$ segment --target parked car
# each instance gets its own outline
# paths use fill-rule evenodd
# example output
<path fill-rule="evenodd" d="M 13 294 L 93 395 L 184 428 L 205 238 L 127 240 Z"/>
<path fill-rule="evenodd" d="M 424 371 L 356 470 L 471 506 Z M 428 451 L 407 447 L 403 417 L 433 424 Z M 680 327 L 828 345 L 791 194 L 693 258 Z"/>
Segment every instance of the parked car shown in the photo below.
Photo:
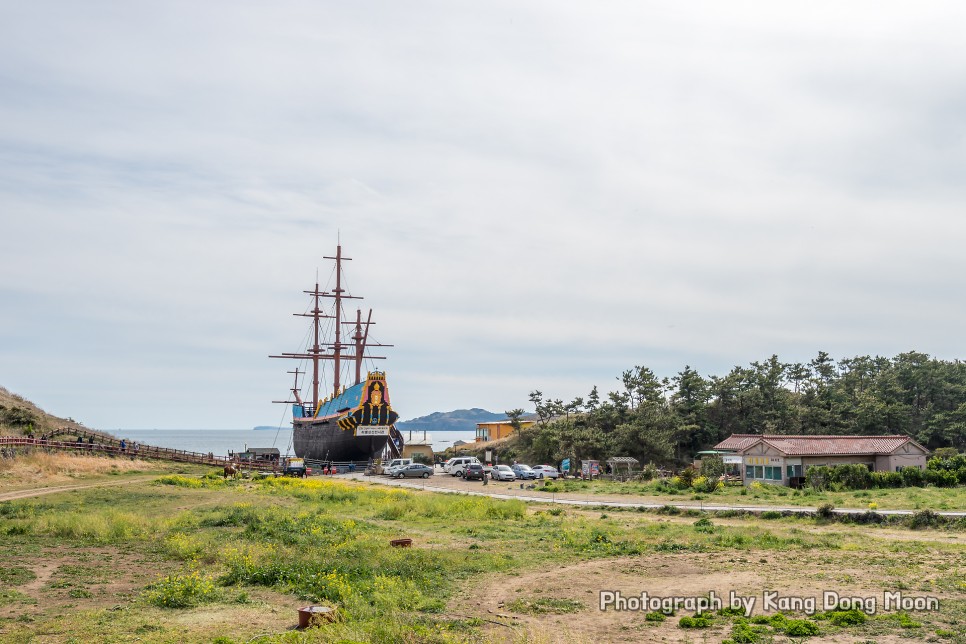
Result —
<path fill-rule="evenodd" d="M 304 478 L 310 474 L 311 470 L 306 465 L 304 459 L 298 458 L 289 458 L 283 470 L 283 475 L 288 476 L 294 476 Z"/>
<path fill-rule="evenodd" d="M 478 462 L 476 463 L 472 463 L 466 464 L 461 476 L 466 480 L 485 480 L 486 475 L 482 465 Z"/>
<path fill-rule="evenodd" d="M 512 481 L 516 480 L 516 476 L 510 467 L 506 465 L 498 465 L 493 467 L 490 474 L 493 481 Z"/>
<path fill-rule="evenodd" d="M 531 469 L 537 476 L 537 478 L 541 479 L 545 478 L 558 479 L 561 474 L 554 467 L 547 465 L 537 465 Z"/>
<path fill-rule="evenodd" d="M 402 458 L 398 458 L 390 461 L 387 465 L 383 466 L 383 473 L 393 476 L 397 474 L 399 470 L 409 465 L 413 464 L 413 460 L 409 458 L 404 459 Z"/>
<path fill-rule="evenodd" d="M 394 476 L 397 478 L 412 478 L 416 477 L 427 478 L 433 474 L 433 468 L 419 463 L 414 463 L 395 470 Z"/>
<path fill-rule="evenodd" d="M 446 471 L 453 476 L 462 476 L 468 464 L 474 464 L 482 466 L 479 460 L 475 457 L 459 457 L 454 459 L 449 463 L 449 467 Z"/>
<path fill-rule="evenodd" d="M 511 469 L 518 479 L 524 480 L 529 479 L 536 479 L 537 475 L 527 464 L 517 464 L 511 465 Z"/>

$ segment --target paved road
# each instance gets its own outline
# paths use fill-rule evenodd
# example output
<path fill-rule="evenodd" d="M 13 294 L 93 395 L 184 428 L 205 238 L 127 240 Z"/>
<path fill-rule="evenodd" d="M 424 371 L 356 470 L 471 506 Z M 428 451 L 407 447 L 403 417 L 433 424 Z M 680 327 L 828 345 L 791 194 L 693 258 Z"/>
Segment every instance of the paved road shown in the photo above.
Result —
<path fill-rule="evenodd" d="M 600 495 L 573 493 L 554 493 L 542 492 L 538 489 L 519 489 L 519 482 L 509 486 L 505 483 L 491 483 L 485 487 L 480 483 L 464 481 L 441 473 L 429 479 L 392 479 L 386 476 L 367 476 L 361 473 L 339 475 L 343 478 L 407 488 L 445 493 L 517 499 L 529 502 L 552 503 L 579 506 L 657 509 L 669 506 L 684 510 L 722 511 L 735 510 L 756 513 L 775 511 L 801 514 L 817 512 L 816 507 L 704 504 L 706 503 L 654 502 L 615 500 L 615 495 Z M 878 515 L 912 515 L 916 510 L 875 510 Z M 863 514 L 866 510 L 855 508 L 837 508 L 832 511 L 839 514 Z M 937 511 L 937 514 L 948 517 L 966 517 L 965 511 Z M 626 495 L 619 495 L 623 500 Z"/>

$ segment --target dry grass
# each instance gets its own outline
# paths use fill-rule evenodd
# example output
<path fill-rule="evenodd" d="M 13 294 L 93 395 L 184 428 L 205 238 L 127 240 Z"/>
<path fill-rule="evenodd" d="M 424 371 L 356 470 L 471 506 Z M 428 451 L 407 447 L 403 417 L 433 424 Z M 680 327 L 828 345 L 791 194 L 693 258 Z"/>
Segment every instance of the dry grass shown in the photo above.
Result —
<path fill-rule="evenodd" d="M 82 454 L 33 452 L 13 459 L 0 459 L 0 487 L 21 486 L 28 485 L 41 481 L 47 484 L 103 475 L 137 471 L 148 471 L 157 469 L 156 465 L 140 459 L 115 458 Z"/>

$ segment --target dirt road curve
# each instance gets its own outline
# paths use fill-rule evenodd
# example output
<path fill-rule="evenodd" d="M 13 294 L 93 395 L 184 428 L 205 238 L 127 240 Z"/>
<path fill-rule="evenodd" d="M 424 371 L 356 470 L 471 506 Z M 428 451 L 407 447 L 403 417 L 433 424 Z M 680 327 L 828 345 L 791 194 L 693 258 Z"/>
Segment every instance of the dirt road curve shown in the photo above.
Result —
<path fill-rule="evenodd" d="M 28 498 L 50 494 L 90 488 L 124 485 L 139 482 L 149 481 L 158 477 L 155 475 L 120 480 L 116 480 L 93 483 L 73 485 L 54 486 L 48 487 L 18 490 L 4 493 L 0 493 L 0 502 Z"/>

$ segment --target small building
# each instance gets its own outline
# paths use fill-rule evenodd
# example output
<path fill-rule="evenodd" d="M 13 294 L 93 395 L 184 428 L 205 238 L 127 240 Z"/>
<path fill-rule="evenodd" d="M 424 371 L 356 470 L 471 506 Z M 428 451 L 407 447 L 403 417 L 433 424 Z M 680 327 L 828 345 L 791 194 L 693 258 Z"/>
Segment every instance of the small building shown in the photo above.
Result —
<path fill-rule="evenodd" d="M 434 460 L 434 452 L 432 446 L 432 437 L 425 432 L 414 432 L 409 432 L 409 436 L 405 438 L 402 453 L 402 458 L 414 458 L 415 455 L 420 454 L 429 460 L 424 461 L 432 464 Z"/>
<path fill-rule="evenodd" d="M 253 447 L 251 448 L 246 448 L 246 451 L 239 453 L 238 456 L 241 460 L 246 461 L 269 462 L 278 462 L 280 459 L 280 451 L 276 448 L 259 448 Z"/>
<path fill-rule="evenodd" d="M 898 471 L 905 466 L 925 469 L 929 451 L 906 435 L 866 436 L 780 435 L 734 434 L 712 448 L 723 455 L 726 464 L 740 461 L 742 478 L 745 484 L 756 481 L 781 485 L 800 484 L 808 467 L 850 464 L 863 464 L 873 471 Z"/>
<path fill-rule="evenodd" d="M 476 442 L 486 442 L 509 437 L 515 430 L 509 418 L 504 420 L 477 423 L 476 436 Z M 535 424 L 535 421 L 529 420 L 519 420 L 520 429 L 526 428 Z"/>

